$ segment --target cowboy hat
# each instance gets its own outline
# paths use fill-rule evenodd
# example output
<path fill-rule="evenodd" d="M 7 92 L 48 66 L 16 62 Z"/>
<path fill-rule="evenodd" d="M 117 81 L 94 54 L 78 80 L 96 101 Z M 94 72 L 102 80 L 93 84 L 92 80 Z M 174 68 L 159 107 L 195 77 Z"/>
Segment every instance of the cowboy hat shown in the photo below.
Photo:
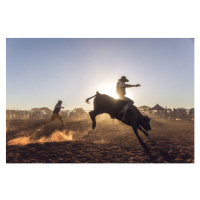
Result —
<path fill-rule="evenodd" d="M 119 78 L 119 81 L 128 82 L 130 81 L 124 76 L 122 76 L 120 80 Z"/>

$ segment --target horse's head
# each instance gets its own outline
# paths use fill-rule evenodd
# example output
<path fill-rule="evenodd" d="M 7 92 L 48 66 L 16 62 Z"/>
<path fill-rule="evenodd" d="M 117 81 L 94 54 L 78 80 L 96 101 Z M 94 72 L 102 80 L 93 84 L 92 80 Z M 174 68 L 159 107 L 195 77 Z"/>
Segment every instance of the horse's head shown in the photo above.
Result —
<path fill-rule="evenodd" d="M 147 116 L 143 116 L 145 117 L 140 120 L 140 124 L 146 131 L 150 131 L 151 129 L 150 122 L 150 118 Z"/>

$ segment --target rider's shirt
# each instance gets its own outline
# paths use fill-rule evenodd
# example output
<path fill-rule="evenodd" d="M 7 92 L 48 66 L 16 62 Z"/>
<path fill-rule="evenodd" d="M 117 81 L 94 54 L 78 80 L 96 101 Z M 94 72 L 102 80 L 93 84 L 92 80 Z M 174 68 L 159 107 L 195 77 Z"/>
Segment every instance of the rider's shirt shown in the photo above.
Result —
<path fill-rule="evenodd" d="M 54 109 L 53 113 L 59 114 L 61 107 L 58 103 L 57 103 Z"/>
<path fill-rule="evenodd" d="M 116 89 L 118 90 L 116 91 L 119 96 L 124 96 L 126 93 L 126 84 L 120 81 L 118 81 L 117 84 Z"/>

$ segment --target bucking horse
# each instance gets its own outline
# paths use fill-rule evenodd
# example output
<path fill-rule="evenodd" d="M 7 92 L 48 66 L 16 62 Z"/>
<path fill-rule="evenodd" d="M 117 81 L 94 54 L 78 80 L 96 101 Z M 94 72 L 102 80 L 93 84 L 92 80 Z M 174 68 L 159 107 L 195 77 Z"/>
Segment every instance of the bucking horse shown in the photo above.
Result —
<path fill-rule="evenodd" d="M 121 120 L 123 116 L 124 115 L 119 113 L 125 105 L 127 103 L 122 100 L 115 99 L 107 95 L 98 93 L 97 91 L 96 95 L 93 96 L 85 100 L 88 104 L 90 99 L 94 98 L 94 110 L 90 112 L 89 112 L 91 119 L 93 123 L 92 126 L 93 130 L 95 129 L 96 125 L 96 119 L 95 119 L 97 115 L 105 113 L 109 114 L 113 119 L 115 118 L 121 121 Z M 126 119 L 122 122 L 124 123 L 130 126 L 131 126 L 137 137 L 138 137 L 138 129 L 142 131 L 146 134 L 149 134 L 142 129 L 144 129 L 147 131 L 151 130 L 150 122 L 150 118 L 147 116 L 143 116 L 137 108 L 136 106 L 132 105 L 132 107 L 127 110 Z"/>

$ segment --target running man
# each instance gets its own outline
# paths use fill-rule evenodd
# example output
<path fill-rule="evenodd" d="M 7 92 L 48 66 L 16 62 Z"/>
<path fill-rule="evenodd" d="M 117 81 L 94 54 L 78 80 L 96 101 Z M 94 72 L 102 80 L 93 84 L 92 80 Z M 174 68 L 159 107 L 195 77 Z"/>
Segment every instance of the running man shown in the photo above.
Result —
<path fill-rule="evenodd" d="M 63 117 L 60 115 L 59 114 L 61 108 L 65 108 L 61 106 L 62 102 L 63 101 L 59 100 L 55 107 L 51 117 L 50 119 L 45 121 L 44 123 L 43 121 L 43 125 L 50 122 L 51 121 L 52 121 L 56 118 L 57 118 L 61 121 L 62 127 L 63 128 L 65 128 Z"/>
<path fill-rule="evenodd" d="M 138 87 L 141 85 L 139 84 L 133 85 L 125 84 L 125 82 L 129 82 L 129 80 L 124 76 L 122 76 L 121 79 L 118 80 L 116 87 L 117 91 L 116 91 L 119 97 L 119 99 L 125 101 L 127 103 L 124 107 L 120 112 L 120 114 L 123 114 L 123 116 L 121 120 L 124 121 L 126 116 L 126 112 L 130 106 L 131 107 L 134 103 L 134 101 L 133 101 L 127 97 L 125 97 L 126 93 L 126 88 L 134 87 Z"/>

